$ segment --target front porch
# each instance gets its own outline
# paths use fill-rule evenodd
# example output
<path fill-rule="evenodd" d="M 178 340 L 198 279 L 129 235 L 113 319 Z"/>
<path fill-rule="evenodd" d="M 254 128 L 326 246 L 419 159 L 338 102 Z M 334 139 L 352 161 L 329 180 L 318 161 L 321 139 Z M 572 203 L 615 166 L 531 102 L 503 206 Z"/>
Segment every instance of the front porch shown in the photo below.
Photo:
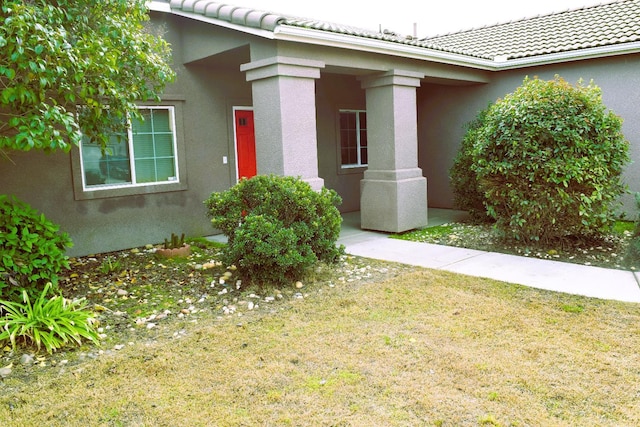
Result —
<path fill-rule="evenodd" d="M 369 240 L 373 234 L 380 237 L 388 235 L 386 233 L 361 229 L 361 211 L 342 213 L 343 222 L 342 223 L 340 237 L 338 241 L 339 244 L 354 244 L 359 242 Z M 452 209 L 428 208 L 428 223 L 427 227 L 431 227 L 453 222 L 461 221 L 468 217 L 467 212 Z"/>
<path fill-rule="evenodd" d="M 341 214 L 343 221 L 341 227 L 341 231 L 338 244 L 353 244 L 361 241 L 365 241 L 370 239 L 372 235 L 381 237 L 385 237 L 388 233 L 365 230 L 361 228 L 361 211 L 355 211 Z M 428 208 L 428 223 L 427 227 L 430 227 L 463 220 L 468 216 L 468 212 L 450 209 Z M 208 237 L 209 240 L 226 243 L 226 236 L 219 234 Z"/>

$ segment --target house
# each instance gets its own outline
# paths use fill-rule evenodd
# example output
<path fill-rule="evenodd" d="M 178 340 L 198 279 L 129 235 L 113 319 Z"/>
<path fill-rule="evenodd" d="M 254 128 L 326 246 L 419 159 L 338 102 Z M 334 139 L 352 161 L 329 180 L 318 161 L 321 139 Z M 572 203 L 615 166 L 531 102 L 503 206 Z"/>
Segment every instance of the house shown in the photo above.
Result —
<path fill-rule="evenodd" d="M 632 191 L 640 191 L 640 123 L 637 110 L 640 99 L 640 0 L 626 0 L 426 39 L 377 32 L 234 6 L 210 0 L 149 1 L 152 23 L 172 45 L 176 81 L 167 88 L 160 103 L 139 104 L 146 121 L 133 123 L 125 144 L 114 143 L 109 157 L 87 143 L 69 154 L 13 153 L 13 163 L 0 163 L 0 192 L 17 196 L 39 209 L 71 235 L 75 244 L 70 256 L 109 251 L 162 241 L 172 232 L 203 236 L 212 232 L 203 202 L 211 192 L 229 189 L 241 177 L 269 173 L 300 176 L 315 188 L 324 186 L 336 190 L 343 198 L 342 212 L 360 211 L 362 228 L 395 232 L 427 225 L 427 207 L 453 208 L 448 173 L 464 133 L 464 125 L 492 101 L 519 87 L 526 75 L 549 79 L 558 74 L 570 82 L 594 80 L 603 90 L 603 103 L 625 119 L 623 131 L 631 143 L 632 163 L 624 174 Z M 635 212 L 631 197 L 624 197 L 624 207 L 630 215 Z"/>

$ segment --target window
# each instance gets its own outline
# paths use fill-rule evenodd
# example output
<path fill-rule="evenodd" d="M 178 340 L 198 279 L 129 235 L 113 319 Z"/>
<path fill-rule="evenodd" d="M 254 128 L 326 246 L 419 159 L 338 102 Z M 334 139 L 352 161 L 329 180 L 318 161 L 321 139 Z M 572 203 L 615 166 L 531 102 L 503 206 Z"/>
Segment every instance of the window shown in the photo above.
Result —
<path fill-rule="evenodd" d="M 107 152 L 103 154 L 99 145 L 85 141 L 81 142 L 80 157 L 82 173 L 83 190 L 97 190 L 143 186 L 154 184 L 174 183 L 178 181 L 178 165 L 176 152 L 177 148 L 175 129 L 174 107 L 169 106 L 156 106 L 152 107 L 139 107 L 143 120 L 132 118 L 127 134 L 113 135 L 107 147 Z"/>
<path fill-rule="evenodd" d="M 368 161 L 367 156 L 367 139 L 366 112 L 361 110 L 340 110 L 340 141 L 341 163 L 342 168 L 354 168 L 367 166 Z"/>

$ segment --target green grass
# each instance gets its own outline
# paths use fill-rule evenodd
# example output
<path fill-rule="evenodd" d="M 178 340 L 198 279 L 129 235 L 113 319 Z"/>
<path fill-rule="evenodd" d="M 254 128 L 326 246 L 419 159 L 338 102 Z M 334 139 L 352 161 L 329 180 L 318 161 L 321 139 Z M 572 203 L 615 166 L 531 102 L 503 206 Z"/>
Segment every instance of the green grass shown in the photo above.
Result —
<path fill-rule="evenodd" d="M 633 232 L 636 226 L 636 223 L 632 221 L 626 221 L 618 220 L 614 223 L 613 232 L 619 235 L 621 235 L 625 233 L 626 232 Z"/>
<path fill-rule="evenodd" d="M 454 225 L 448 224 L 436 226 L 431 227 L 427 227 L 403 233 L 393 234 L 389 237 L 404 240 L 408 240 L 419 241 L 423 239 L 430 238 L 437 238 L 445 236 L 450 235 L 455 229 Z"/>
<path fill-rule="evenodd" d="M 288 299 L 272 303 L 264 310 L 223 317 L 215 306 L 200 316 L 163 322 L 125 347 L 90 362 L 47 369 L 32 369 L 27 376 L 10 376 L 0 383 L 0 419 L 5 426 L 173 426 L 177 424 L 198 426 L 307 425 L 375 426 L 582 425 L 640 425 L 638 398 L 640 379 L 640 306 L 547 292 L 493 281 L 437 271 L 415 269 L 381 282 L 345 281 L 336 286 L 306 284 L 304 300 Z"/>

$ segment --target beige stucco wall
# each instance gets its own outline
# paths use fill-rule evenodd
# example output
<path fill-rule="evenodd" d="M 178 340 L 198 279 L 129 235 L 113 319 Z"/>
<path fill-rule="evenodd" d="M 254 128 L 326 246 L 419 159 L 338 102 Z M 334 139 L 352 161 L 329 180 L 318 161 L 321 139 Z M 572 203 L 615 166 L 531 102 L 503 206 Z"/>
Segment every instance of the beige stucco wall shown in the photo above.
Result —
<path fill-rule="evenodd" d="M 442 86 L 426 84 L 419 91 L 419 164 L 428 180 L 429 190 L 429 206 L 434 207 L 452 207 L 452 195 L 449 185 L 448 172 L 463 136 L 465 124 L 472 120 L 480 110 L 492 102 L 517 88 L 526 76 L 551 79 L 557 74 L 571 83 L 575 83 L 581 78 L 587 83 L 591 80 L 602 89 L 604 105 L 624 119 L 623 132 L 631 144 L 630 154 L 632 161 L 626 169 L 624 177 L 632 192 L 640 192 L 640 106 L 640 53 L 596 60 L 586 60 L 548 66 L 506 71 L 492 75 L 491 83 L 468 86 Z M 632 195 L 623 196 L 624 211 L 635 217 L 636 211 Z"/>

